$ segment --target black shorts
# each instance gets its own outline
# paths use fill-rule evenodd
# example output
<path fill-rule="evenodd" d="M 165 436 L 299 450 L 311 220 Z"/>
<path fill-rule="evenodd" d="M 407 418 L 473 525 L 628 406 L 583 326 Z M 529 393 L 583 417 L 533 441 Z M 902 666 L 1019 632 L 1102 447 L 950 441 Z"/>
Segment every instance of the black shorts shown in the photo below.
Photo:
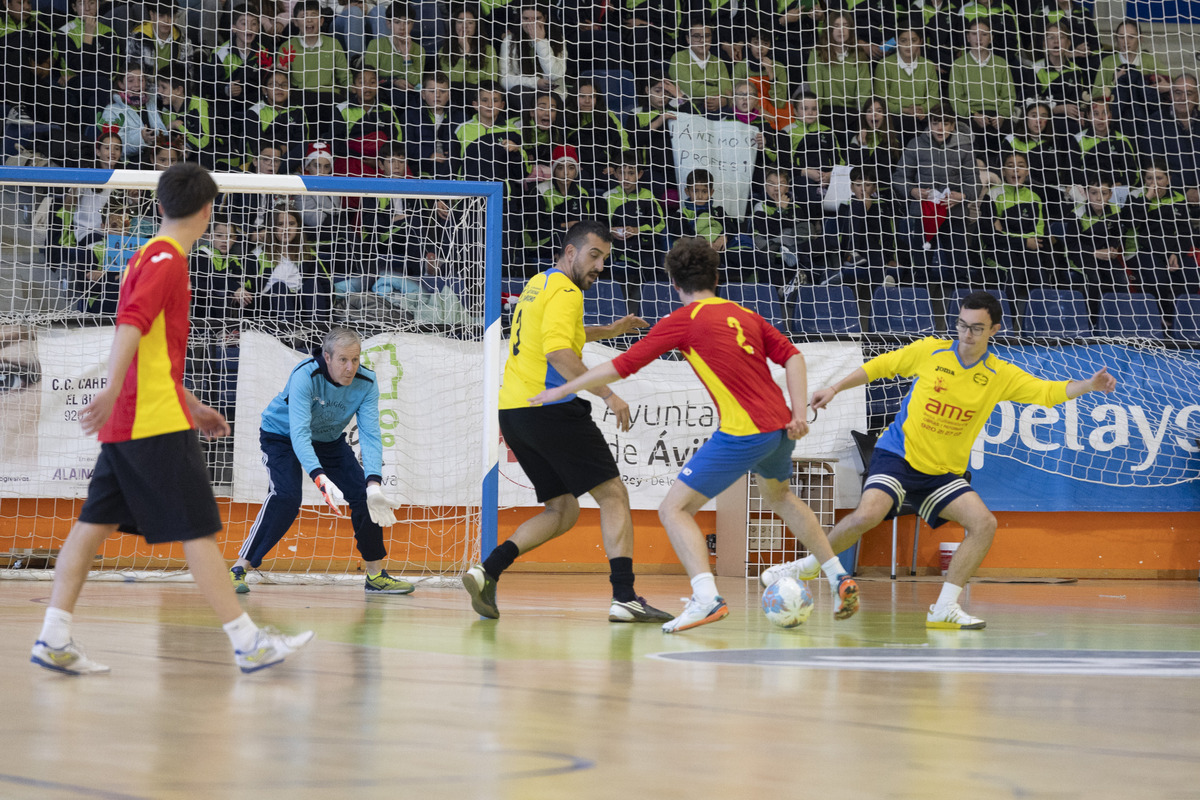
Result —
<path fill-rule="evenodd" d="M 610 448 L 591 416 L 591 404 L 577 397 L 568 402 L 536 407 L 499 410 L 499 426 L 505 442 L 534 486 L 538 502 L 543 503 L 552 498 L 567 494 L 578 497 L 620 474 Z"/>
<path fill-rule="evenodd" d="M 81 522 L 104 525 L 118 524 L 119 531 L 141 535 L 149 544 L 191 540 L 214 534 L 221 530 L 222 524 L 196 430 L 187 430 L 140 439 L 103 444 L 88 489 L 88 495 L 79 516 Z"/>

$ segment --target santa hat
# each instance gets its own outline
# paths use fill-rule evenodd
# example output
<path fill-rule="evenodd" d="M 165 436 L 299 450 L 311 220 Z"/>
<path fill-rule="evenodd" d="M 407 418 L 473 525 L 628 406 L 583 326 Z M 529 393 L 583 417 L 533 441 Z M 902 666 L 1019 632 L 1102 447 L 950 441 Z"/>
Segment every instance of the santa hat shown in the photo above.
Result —
<path fill-rule="evenodd" d="M 557 166 L 561 161 L 572 161 L 578 168 L 579 162 L 576 148 L 568 145 L 566 146 L 559 146 L 552 149 L 552 168 Z"/>
<path fill-rule="evenodd" d="M 321 159 L 325 159 L 332 165 L 334 160 L 328 144 L 322 141 L 318 141 L 311 144 L 303 161 L 304 168 L 308 167 L 313 163 Z"/>

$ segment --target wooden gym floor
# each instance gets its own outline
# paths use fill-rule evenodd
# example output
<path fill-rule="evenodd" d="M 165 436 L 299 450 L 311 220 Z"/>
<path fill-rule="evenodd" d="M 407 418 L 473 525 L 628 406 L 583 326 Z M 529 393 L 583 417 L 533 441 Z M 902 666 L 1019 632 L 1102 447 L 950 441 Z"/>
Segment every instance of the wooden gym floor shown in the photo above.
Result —
<path fill-rule="evenodd" d="M 111 675 L 72 679 L 36 668 L 27 661 L 50 590 L 49 583 L 0 580 L 0 798 L 470 798 L 522 800 L 596 798 L 955 798 L 1156 798 L 1200 798 L 1200 588 L 1196 582 L 1089 581 L 1071 585 L 972 584 L 966 605 L 990 624 L 983 632 L 925 631 L 922 613 L 938 592 L 938 583 L 863 581 L 864 610 L 850 622 L 834 623 L 825 590 L 810 622 L 793 632 L 772 628 L 758 610 L 755 584 L 719 579 L 733 613 L 723 622 L 668 637 L 656 627 L 607 623 L 605 576 L 508 574 L 500 584 L 501 621 L 479 621 L 460 590 L 421 588 L 411 597 L 365 598 L 360 587 L 257 586 L 243 601 L 256 620 L 290 630 L 315 627 L 319 640 L 279 667 L 244 677 L 233 666 L 226 638 L 190 584 L 89 583 L 77 608 L 75 635 L 93 657 L 113 667 Z M 638 587 L 654 604 L 675 612 L 688 585 L 682 576 L 640 577 Z"/>

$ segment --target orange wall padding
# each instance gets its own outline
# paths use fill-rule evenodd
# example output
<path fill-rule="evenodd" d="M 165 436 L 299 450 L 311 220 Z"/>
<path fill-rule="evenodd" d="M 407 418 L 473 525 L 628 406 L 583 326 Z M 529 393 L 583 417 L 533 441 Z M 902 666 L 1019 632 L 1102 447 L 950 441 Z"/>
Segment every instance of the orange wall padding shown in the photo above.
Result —
<path fill-rule="evenodd" d="M 1200 513 L 1028 512 L 997 512 L 999 525 L 993 546 L 980 573 L 1088 577 L 1195 577 L 1200 567 Z M 337 520 L 308 508 L 278 547 L 272 569 L 317 569 L 326 563 L 357 563 L 349 519 Z M 65 537 L 83 501 L 43 499 L 0 499 L 0 557 L 14 548 L 53 548 Z M 516 568 L 550 571 L 607 571 L 597 510 L 584 508 L 575 529 L 521 558 Z M 393 541 L 388 549 L 390 561 L 453 560 L 460 556 L 459 530 L 444 520 L 457 509 L 428 509 L 426 521 L 410 524 L 404 532 L 410 543 L 407 548 Z M 643 571 L 682 572 L 655 510 L 634 510 L 635 562 Z M 103 556 L 124 566 L 138 566 L 153 557 L 182 559 L 180 547 L 150 549 L 137 537 L 115 536 L 105 543 Z M 221 502 L 226 528 L 220 537 L 226 557 L 233 559 L 253 521 L 258 505 Z M 891 524 L 886 522 L 864 535 L 859 564 L 864 571 L 886 570 L 890 564 Z M 962 528 L 950 523 L 934 531 L 922 522 L 917 571 L 928 573 L 938 568 L 938 542 L 962 540 Z M 501 541 L 540 509 L 526 508 L 501 511 L 499 520 Z M 899 523 L 898 560 L 905 575 L 911 557 L 913 517 L 904 517 Z M 715 532 L 715 512 L 701 512 L 698 518 L 703 533 Z"/>

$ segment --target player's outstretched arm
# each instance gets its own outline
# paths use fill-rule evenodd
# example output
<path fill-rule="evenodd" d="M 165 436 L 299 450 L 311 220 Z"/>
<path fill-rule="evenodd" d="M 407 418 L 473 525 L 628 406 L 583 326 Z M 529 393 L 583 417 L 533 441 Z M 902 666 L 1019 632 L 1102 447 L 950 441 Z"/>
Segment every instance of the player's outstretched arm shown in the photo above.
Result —
<path fill-rule="evenodd" d="M 1092 391 L 1100 391 L 1106 393 L 1110 393 L 1115 390 L 1117 383 L 1116 377 L 1107 372 L 1107 367 L 1103 367 L 1086 381 L 1080 380 L 1069 382 L 1066 388 L 1066 393 L 1069 400 Z"/>
<path fill-rule="evenodd" d="M 810 405 L 815 410 L 823 409 L 840 391 L 869 383 L 869 377 L 864 369 L 860 367 L 850 374 L 831 386 L 814 391 Z"/>
<path fill-rule="evenodd" d="M 607 325 L 599 326 L 585 326 L 585 340 L 589 342 L 613 338 L 624 335 L 634 330 L 649 327 L 649 323 L 641 317 L 630 314 Z"/>
<path fill-rule="evenodd" d="M 570 394 L 582 391 L 594 391 L 620 378 L 611 360 L 589 370 L 569 380 L 563 385 L 545 390 L 529 400 L 532 405 L 541 405 L 561 400 Z M 608 399 L 601 393 L 601 398 Z M 611 391 L 608 397 L 612 396 Z"/>

